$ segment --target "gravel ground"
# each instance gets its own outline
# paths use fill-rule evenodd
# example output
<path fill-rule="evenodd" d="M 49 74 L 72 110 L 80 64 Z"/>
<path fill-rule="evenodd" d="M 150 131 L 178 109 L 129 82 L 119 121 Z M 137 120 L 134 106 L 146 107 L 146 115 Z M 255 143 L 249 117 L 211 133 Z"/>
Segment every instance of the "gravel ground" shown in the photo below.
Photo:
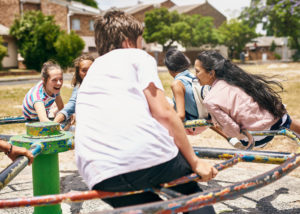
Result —
<path fill-rule="evenodd" d="M 292 173 L 291 174 L 269 185 L 242 196 L 236 199 L 217 203 L 214 206 L 217 213 L 265 213 L 269 214 L 284 213 L 300 213 L 300 179 Z M 201 183 L 199 184 L 204 190 L 218 188 L 222 186 L 227 186 L 239 181 L 245 180 L 274 168 L 277 165 L 248 163 L 240 163 L 235 166 L 220 172 L 214 180 L 207 183 Z M 83 191 L 88 189 L 78 173 L 74 159 L 74 151 L 59 153 L 61 186 L 61 193 L 66 193 L 72 191 Z M 27 197 L 32 196 L 32 182 L 31 167 L 26 167 L 15 179 L 0 192 L 0 199 L 11 199 L 21 197 Z M 76 213 L 88 213 L 108 210 L 112 208 L 99 199 L 95 200 L 90 200 L 83 203 L 61 203 L 63 214 Z M 230 148 L 224 140 L 217 136 L 209 130 L 197 136 L 190 136 L 189 138 L 193 145 L 202 146 Z M 6 214 L 33 213 L 33 207 L 28 207 L 24 208 L 18 208 L 4 209 L 0 210 L 0 214 Z M 1 168 L 3 168 L 11 162 L 6 156 L 0 156 Z M 215 160 L 207 160 L 213 163 L 219 162 Z"/>

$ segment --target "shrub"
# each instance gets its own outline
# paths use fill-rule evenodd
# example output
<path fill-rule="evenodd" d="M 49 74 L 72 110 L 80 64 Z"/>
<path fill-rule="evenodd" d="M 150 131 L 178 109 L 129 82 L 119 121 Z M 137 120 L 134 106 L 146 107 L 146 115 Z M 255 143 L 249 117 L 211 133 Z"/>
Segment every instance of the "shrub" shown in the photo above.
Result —
<path fill-rule="evenodd" d="M 28 11 L 23 16 L 18 19 L 16 19 L 10 29 L 10 34 L 16 38 L 18 47 L 21 54 L 24 59 L 24 63 L 28 69 L 34 69 L 39 71 L 44 62 L 50 59 L 53 59 L 56 53 L 54 46 L 54 42 L 55 42 L 59 34 L 60 30 L 59 26 L 55 24 L 53 16 L 47 16 L 43 15 L 40 11 Z"/>
<path fill-rule="evenodd" d="M 277 53 L 274 53 L 274 56 L 276 60 L 281 60 L 281 56 Z"/>
<path fill-rule="evenodd" d="M 7 56 L 7 48 L 6 47 L 2 45 L 3 41 L 3 39 L 0 35 L 0 69 L 2 69 L 2 61 L 5 56 Z"/>
<path fill-rule="evenodd" d="M 61 32 L 57 40 L 54 44 L 55 49 L 57 54 L 55 58 L 62 68 L 67 68 L 67 67 L 72 65 L 74 59 L 80 55 L 83 49 L 85 44 L 83 40 L 73 31 L 72 30 L 70 34 L 66 34 L 65 32 Z"/>
<path fill-rule="evenodd" d="M 61 31 L 59 26 L 55 24 L 53 16 L 47 16 L 43 15 L 40 11 L 28 11 L 21 17 L 15 20 L 10 30 L 11 35 L 15 37 L 17 40 L 19 51 L 24 59 L 24 63 L 28 69 L 33 69 L 40 71 L 43 63 L 50 59 L 55 59 L 64 68 L 72 64 L 72 61 L 78 56 L 79 56 L 84 46 L 83 40 L 76 34 L 72 31 L 69 35 L 62 31 Z"/>
<path fill-rule="evenodd" d="M 296 52 L 294 53 L 292 57 L 293 59 L 293 61 L 300 61 L 300 50 L 296 50 Z"/>

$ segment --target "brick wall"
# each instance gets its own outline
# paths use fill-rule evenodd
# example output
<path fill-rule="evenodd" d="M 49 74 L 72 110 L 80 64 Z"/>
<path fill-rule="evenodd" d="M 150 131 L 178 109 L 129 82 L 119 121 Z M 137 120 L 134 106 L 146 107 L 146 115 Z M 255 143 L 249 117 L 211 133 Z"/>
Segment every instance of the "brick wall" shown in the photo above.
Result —
<path fill-rule="evenodd" d="M 147 52 L 156 59 L 158 66 L 165 66 L 164 61 L 165 56 L 166 52 L 165 51 L 163 52 Z M 190 59 L 191 65 L 192 66 L 193 66 L 198 54 L 203 50 L 189 50 L 185 52 L 182 52 Z"/>
<path fill-rule="evenodd" d="M 147 12 L 155 8 L 153 7 L 155 6 L 151 6 L 149 7 L 148 7 L 143 10 L 138 11 L 137 13 L 131 14 L 133 16 L 139 21 L 143 23 L 144 21 L 146 11 Z"/>
<path fill-rule="evenodd" d="M 161 7 L 170 8 L 176 5 L 171 1 L 169 0 L 161 3 Z"/>
<path fill-rule="evenodd" d="M 94 36 L 94 31 L 91 31 L 90 28 L 90 21 L 93 20 L 94 20 L 94 16 L 81 15 L 78 14 L 71 16 L 70 21 L 70 25 L 72 30 L 72 20 L 75 19 L 79 19 L 80 21 L 80 30 L 75 30 L 76 33 L 81 36 Z"/>
<path fill-rule="evenodd" d="M 248 52 L 248 60 L 262 60 L 263 54 L 267 54 L 267 59 L 270 60 L 275 60 L 276 58 L 274 54 L 274 52 L 269 51 L 269 47 L 259 47 L 257 48 L 255 49 L 257 50 L 252 51 L 248 49 L 247 48 Z"/>
<path fill-rule="evenodd" d="M 218 11 L 212 6 L 208 3 L 205 3 L 185 14 L 191 15 L 196 14 L 200 14 L 202 16 L 210 16 L 214 18 L 214 24 L 217 28 L 218 27 L 225 21 L 226 21 L 226 17 L 223 14 Z"/>
<path fill-rule="evenodd" d="M 29 11 L 35 10 L 33 11 L 38 11 L 42 8 L 40 8 L 40 4 L 25 3 L 24 5 L 23 3 L 23 10 L 24 12 Z"/>
<path fill-rule="evenodd" d="M 1 24 L 9 28 L 10 28 L 11 24 L 12 25 L 15 18 L 15 16 L 20 14 L 19 1 L 20 0 L 0 0 L 0 24 Z"/>
<path fill-rule="evenodd" d="M 68 10 L 66 6 L 61 5 L 49 2 L 50 1 L 45 0 L 41 0 L 41 10 L 44 15 L 53 15 L 56 23 L 57 24 L 62 28 L 60 29 L 67 31 L 68 27 L 67 22 L 67 18 Z"/>

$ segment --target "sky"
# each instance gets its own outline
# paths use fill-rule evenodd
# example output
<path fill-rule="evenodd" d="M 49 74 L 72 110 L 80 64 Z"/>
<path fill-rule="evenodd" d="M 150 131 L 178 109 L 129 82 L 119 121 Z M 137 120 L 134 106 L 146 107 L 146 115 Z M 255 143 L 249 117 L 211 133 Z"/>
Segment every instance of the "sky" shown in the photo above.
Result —
<path fill-rule="evenodd" d="M 250 5 L 250 0 L 208 0 L 208 2 L 218 10 L 224 14 L 228 19 L 235 18 L 238 16 L 243 7 L 246 7 Z M 108 9 L 112 7 L 123 7 L 135 5 L 138 3 L 138 0 L 96 0 L 100 9 L 104 10 Z M 204 0 L 173 0 L 173 2 L 177 5 L 199 4 L 204 2 Z M 156 3 L 164 1 L 162 0 L 140 0 L 141 2 L 146 3 Z"/>

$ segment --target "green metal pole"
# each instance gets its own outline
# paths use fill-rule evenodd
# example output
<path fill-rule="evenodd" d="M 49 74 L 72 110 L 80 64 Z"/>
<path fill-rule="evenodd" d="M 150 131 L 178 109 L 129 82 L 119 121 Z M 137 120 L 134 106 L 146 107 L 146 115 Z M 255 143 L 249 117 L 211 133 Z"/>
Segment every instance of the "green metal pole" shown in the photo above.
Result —
<path fill-rule="evenodd" d="M 52 194 L 60 194 L 60 183 L 59 170 L 58 153 L 55 154 L 40 155 L 35 158 L 32 169 L 33 179 L 33 192 L 34 196 L 38 196 Z M 58 214 L 62 213 L 60 203 L 55 205 L 50 205 L 39 207 L 34 207 L 34 214 Z"/>
<path fill-rule="evenodd" d="M 26 134 L 12 137 L 9 141 L 14 145 L 29 148 L 35 143 L 39 143 L 42 148 L 42 153 L 36 156 L 32 166 L 33 188 L 33 192 L 34 196 L 40 196 L 52 194 L 60 194 L 60 185 L 59 166 L 58 153 L 66 151 L 73 148 L 73 137 L 72 133 L 68 132 L 61 131 L 58 123 L 52 122 L 39 122 L 37 123 L 30 123 L 26 124 Z M 55 205 L 47 205 L 39 207 L 34 207 L 34 214 L 61 214 L 62 212 L 60 203 Z"/>

